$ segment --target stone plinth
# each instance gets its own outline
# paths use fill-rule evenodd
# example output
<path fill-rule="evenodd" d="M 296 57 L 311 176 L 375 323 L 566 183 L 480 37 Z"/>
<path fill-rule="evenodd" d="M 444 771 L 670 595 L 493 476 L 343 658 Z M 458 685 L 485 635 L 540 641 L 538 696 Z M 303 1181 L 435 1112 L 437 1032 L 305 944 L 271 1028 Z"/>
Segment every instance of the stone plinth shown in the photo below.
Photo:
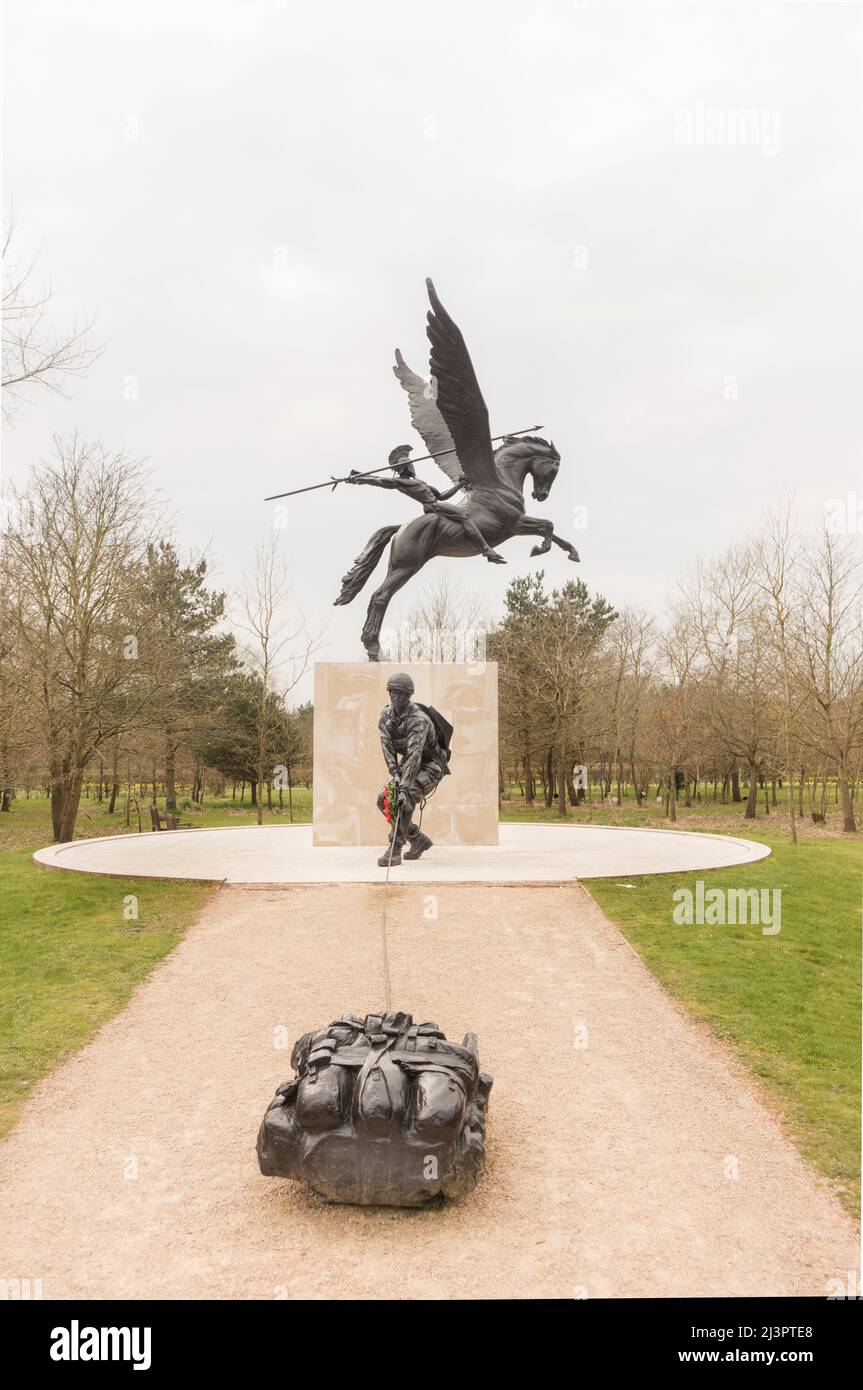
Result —
<path fill-rule="evenodd" d="M 380 747 L 378 719 L 388 700 L 385 683 L 395 671 L 407 671 L 414 680 L 416 701 L 437 708 L 453 726 L 451 775 L 444 778 L 425 807 L 422 826 L 436 843 L 452 845 L 498 845 L 498 704 L 496 663 L 319 663 L 315 666 L 314 733 L 313 842 L 319 846 L 384 845 L 388 830 L 375 801 L 388 776 Z"/>

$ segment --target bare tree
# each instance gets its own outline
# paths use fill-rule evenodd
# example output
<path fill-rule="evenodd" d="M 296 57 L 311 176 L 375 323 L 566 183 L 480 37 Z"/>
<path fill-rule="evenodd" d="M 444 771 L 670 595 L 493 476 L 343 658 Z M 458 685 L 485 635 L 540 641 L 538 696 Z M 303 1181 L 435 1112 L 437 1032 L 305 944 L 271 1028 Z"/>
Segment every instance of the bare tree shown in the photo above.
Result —
<path fill-rule="evenodd" d="M 795 653 L 799 648 L 797 637 L 797 618 L 792 578 L 799 565 L 799 549 L 790 505 L 785 505 L 768 516 L 754 546 L 756 583 L 766 600 L 770 616 L 769 639 L 776 654 L 781 680 L 782 697 L 780 703 L 784 764 L 788 787 L 788 804 L 789 826 L 792 843 L 797 843 L 796 812 L 794 790 L 794 728 L 805 694 L 801 694 L 800 684 L 795 678 Z"/>
<path fill-rule="evenodd" d="M 94 320 L 87 319 L 63 331 L 51 327 L 48 310 L 54 293 L 49 282 L 39 283 L 36 275 L 37 258 L 20 256 L 15 246 L 15 220 L 11 215 L 4 228 L 2 248 L 3 287 L 2 296 L 2 418 L 10 425 L 26 400 L 28 387 L 36 385 L 65 395 L 72 379 L 86 373 L 104 349 L 93 341 Z"/>
<path fill-rule="evenodd" d="M 809 699 L 805 708 L 804 739 L 835 766 L 843 819 L 843 830 L 853 833 L 856 829 L 849 779 L 852 755 L 863 737 L 863 563 L 850 538 L 836 536 L 824 525 L 803 561 L 800 603 L 800 640 L 803 674 Z"/>
<path fill-rule="evenodd" d="M 0 587 L 0 812 L 8 814 L 15 791 L 16 779 L 20 762 L 27 752 L 31 752 L 37 741 L 32 735 L 28 713 L 26 672 L 22 669 L 14 615 L 13 596 L 7 585 Z"/>
<path fill-rule="evenodd" d="M 291 592 L 288 563 L 279 552 L 273 537 L 257 548 L 253 568 L 241 588 L 236 626 L 246 637 L 240 643 L 247 669 L 256 676 L 256 714 L 257 824 L 263 823 L 262 793 L 265 782 L 271 787 L 272 771 L 266 764 L 277 722 L 284 710 L 284 701 L 306 673 L 320 642 L 320 631 L 310 632 L 303 614 L 289 610 Z"/>
<path fill-rule="evenodd" d="M 755 818 L 758 785 L 772 734 L 770 642 L 766 610 L 754 578 L 754 551 L 749 544 L 729 547 L 722 555 L 706 564 L 698 563 L 693 577 L 681 586 L 683 598 L 674 608 L 678 621 L 689 626 L 697 645 L 703 669 L 701 684 L 701 704 L 706 717 L 731 763 L 746 762 L 749 774 L 749 794 L 744 815 L 749 820 Z"/>
<path fill-rule="evenodd" d="M 466 592 L 443 577 L 423 589 L 404 622 L 399 625 L 389 646 L 390 660 L 450 662 L 482 660 L 485 653 L 485 640 L 489 625 L 489 618 L 486 606 L 478 596 Z"/>
<path fill-rule="evenodd" d="M 645 710 L 645 694 L 653 678 L 653 662 L 652 647 L 655 640 L 655 624 L 653 618 L 642 610 L 628 608 L 621 611 L 618 621 L 609 628 L 609 643 L 614 659 L 614 674 L 613 694 L 610 710 L 614 726 L 615 750 L 619 799 L 622 792 L 622 782 L 627 775 L 631 779 L 637 804 L 641 805 L 643 794 L 637 768 L 636 752 L 642 735 Z"/>
<path fill-rule="evenodd" d="M 26 670 L 31 708 L 37 712 L 48 757 L 54 839 L 62 842 L 73 837 L 85 769 L 94 752 L 120 732 L 136 726 L 158 685 L 146 663 L 146 642 L 138 602 L 140 569 L 157 516 L 141 464 L 121 454 L 109 455 L 100 444 L 85 444 L 73 436 L 70 440 L 55 439 L 55 459 L 36 466 L 23 493 L 13 494 L 14 506 L 2 553 L 2 577 L 8 593 L 8 610 L 22 667 Z"/>
<path fill-rule="evenodd" d="M 658 640 L 659 668 L 662 680 L 655 693 L 653 704 L 652 734 L 658 765 L 667 786 L 667 814 L 672 821 L 677 821 L 677 777 L 680 769 L 688 765 L 692 751 L 696 709 L 697 684 L 695 677 L 697 662 L 697 647 L 693 632 L 683 616 L 678 614 L 671 629 Z"/>

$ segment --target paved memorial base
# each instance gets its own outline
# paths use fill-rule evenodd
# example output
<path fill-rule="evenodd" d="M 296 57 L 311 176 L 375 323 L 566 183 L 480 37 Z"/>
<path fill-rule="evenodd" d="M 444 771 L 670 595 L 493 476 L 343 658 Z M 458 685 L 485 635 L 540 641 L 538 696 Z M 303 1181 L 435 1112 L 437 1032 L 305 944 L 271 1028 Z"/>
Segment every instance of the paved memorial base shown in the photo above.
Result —
<path fill-rule="evenodd" d="M 450 1299 L 808 1295 L 823 1298 L 857 1278 L 855 1225 L 783 1135 L 750 1079 L 720 1043 L 676 1006 L 581 886 L 558 887 L 439 887 L 430 919 L 428 890 L 395 887 L 389 894 L 389 955 L 394 1005 L 436 1022 L 452 1037 L 476 1030 L 484 1066 L 494 1075 L 489 1114 L 488 1168 L 476 1192 L 461 1202 L 414 1211 L 329 1205 L 294 1183 L 259 1174 L 254 1136 L 276 1086 L 290 1076 L 290 1047 L 299 1035 L 352 1009 L 360 1014 L 384 1006 L 381 948 L 382 887 L 221 888 L 178 946 L 94 1040 L 35 1088 L 20 1122 L 0 1148 L 0 1278 L 40 1278 L 43 1298 L 269 1299 Z"/>
<path fill-rule="evenodd" d="M 703 870 L 755 862 L 771 853 L 766 846 L 749 840 L 703 833 L 595 826 L 500 824 L 500 844 L 492 846 L 435 845 L 421 860 L 391 869 L 391 880 L 402 883 L 471 883 L 563 882 L 575 879 Z M 108 875 L 273 884 L 380 882 L 384 874 L 375 861 L 385 846 L 384 836 L 377 847 L 313 847 L 311 825 L 184 830 L 73 841 L 39 850 L 33 858 L 44 867 Z"/>

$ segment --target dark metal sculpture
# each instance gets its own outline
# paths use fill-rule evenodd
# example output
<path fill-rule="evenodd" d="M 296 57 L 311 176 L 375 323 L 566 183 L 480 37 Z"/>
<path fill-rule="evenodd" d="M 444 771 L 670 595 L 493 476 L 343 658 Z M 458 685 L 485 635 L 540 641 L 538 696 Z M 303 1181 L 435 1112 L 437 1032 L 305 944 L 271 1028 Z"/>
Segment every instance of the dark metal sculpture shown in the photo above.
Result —
<path fill-rule="evenodd" d="M 560 457 L 553 444 L 537 436 L 505 436 L 502 446 L 493 450 L 487 411 L 462 334 L 440 302 L 430 279 L 426 281 L 430 302 L 427 331 L 431 344 L 429 384 L 410 369 L 397 349 L 394 373 L 409 396 L 412 422 L 452 483 L 468 489 L 463 518 L 453 518 L 453 509 L 438 497 L 419 497 L 425 514 L 404 525 L 387 525 L 375 532 L 344 578 L 336 605 L 348 604 L 360 592 L 391 541 L 387 577 L 372 596 L 361 638 L 370 660 L 380 660 L 380 632 L 388 604 L 395 593 L 434 556 L 466 557 L 480 553 L 499 561 L 492 548 L 515 536 L 541 536 L 531 555 L 545 554 L 554 542 L 575 562 L 579 557 L 574 545 L 555 534 L 552 521 L 526 515 L 522 489 L 529 473 L 533 479 L 533 499 L 546 499 L 559 469 Z M 353 481 L 370 480 L 367 475 L 356 475 Z"/>
<path fill-rule="evenodd" d="M 437 1196 L 460 1197 L 474 1189 L 484 1161 L 486 1110 L 493 1078 L 480 1072 L 476 1036 L 468 1032 L 461 1047 L 449 1041 L 435 1023 L 414 1024 L 409 1013 L 389 1012 L 359 1018 L 351 1012 L 322 1030 L 305 1034 L 294 1047 L 290 1061 L 297 1075 L 279 1087 L 262 1123 L 256 1146 L 261 1173 L 305 1182 L 318 1194 L 334 1202 L 417 1207 Z"/>
<path fill-rule="evenodd" d="M 469 491 L 472 485 L 462 474 L 452 488 L 443 493 L 418 477 L 409 456 L 412 446 L 402 445 L 390 452 L 388 465 L 393 471 L 394 477 L 386 479 L 353 471 L 344 481 L 399 492 L 417 502 L 423 507 L 424 513 L 445 517 L 455 522 L 474 543 L 485 558 L 492 563 L 506 564 L 505 559 L 490 547 L 464 507 L 449 503 L 449 499 L 462 490 Z"/>
<path fill-rule="evenodd" d="M 265 497 L 264 501 L 274 501 L 326 488 L 334 492 L 339 483 L 351 481 L 355 482 L 362 478 L 372 477 L 379 473 L 385 473 L 392 465 L 392 452 L 387 464 L 360 473 L 352 469 L 350 474 L 340 477 L 333 475 L 326 481 L 293 489 L 286 492 Z M 534 433 L 542 428 L 540 424 L 492 437 L 492 442 L 496 443 L 504 439 Z M 412 465 L 424 461 L 435 460 L 456 451 L 452 449 L 419 456 L 410 461 Z M 409 454 L 412 450 L 412 446 L 399 446 L 399 450 L 406 448 Z"/>
<path fill-rule="evenodd" d="M 417 804 L 422 807 L 444 776 L 449 775 L 450 745 L 453 728 L 435 709 L 412 701 L 414 682 L 407 673 L 395 673 L 386 684 L 391 703 L 380 713 L 379 726 L 382 752 L 391 780 L 378 796 L 377 806 L 390 824 L 389 849 L 377 860 L 380 867 L 398 866 L 403 860 L 418 860 L 434 843 L 412 819 Z M 411 847 L 402 854 L 406 842 Z"/>

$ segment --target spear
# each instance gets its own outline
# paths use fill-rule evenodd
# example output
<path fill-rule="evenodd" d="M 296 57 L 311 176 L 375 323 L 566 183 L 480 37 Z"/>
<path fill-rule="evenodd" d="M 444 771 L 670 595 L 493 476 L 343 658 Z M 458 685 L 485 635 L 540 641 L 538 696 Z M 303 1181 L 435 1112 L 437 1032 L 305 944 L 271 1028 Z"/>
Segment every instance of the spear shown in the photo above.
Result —
<path fill-rule="evenodd" d="M 329 481 L 303 487 L 281 494 L 265 497 L 265 501 L 276 500 L 324 488 L 334 488 L 339 483 L 347 480 L 347 478 L 331 478 Z M 492 438 L 491 443 L 522 434 L 535 432 L 542 429 L 543 425 L 536 425 L 507 433 Z M 456 452 L 455 447 L 446 450 L 421 456 L 415 459 L 406 459 L 405 462 L 415 463 L 439 458 Z M 363 473 L 354 474 L 355 477 L 367 477 L 387 470 L 392 466 L 388 464 Z"/>

